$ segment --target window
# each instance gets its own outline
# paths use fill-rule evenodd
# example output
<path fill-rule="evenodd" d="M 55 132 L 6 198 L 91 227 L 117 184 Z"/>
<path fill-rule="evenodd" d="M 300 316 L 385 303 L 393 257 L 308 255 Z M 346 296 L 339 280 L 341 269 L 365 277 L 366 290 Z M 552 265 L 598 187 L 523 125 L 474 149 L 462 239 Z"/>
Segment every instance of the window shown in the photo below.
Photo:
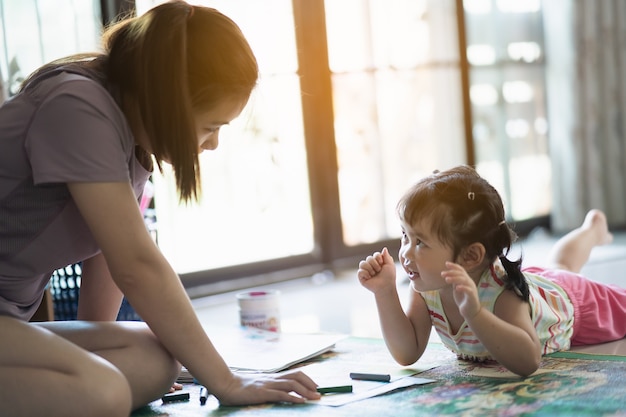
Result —
<path fill-rule="evenodd" d="M 474 145 L 477 170 L 495 186 L 504 198 L 509 220 L 519 221 L 548 215 L 551 208 L 551 166 L 548 151 L 548 123 L 545 98 L 545 63 L 541 9 L 539 0 L 521 2 L 513 0 L 464 0 L 467 35 L 467 55 L 470 66 L 470 90 Z"/>
<path fill-rule="evenodd" d="M 348 246 L 369 243 L 399 236 L 399 228 L 395 213 L 396 202 L 409 185 L 433 171 L 465 162 L 466 158 L 463 136 L 463 115 L 460 96 L 459 51 L 456 33 L 455 7 L 453 1 L 400 0 L 389 2 L 385 0 L 326 0 L 325 6 L 334 111 L 334 131 L 337 150 L 339 191 L 344 241 Z"/>
<path fill-rule="evenodd" d="M 548 214 L 551 208 L 548 121 L 545 105 L 543 33 L 540 1 L 480 0 L 198 0 L 189 2 L 214 7 L 231 17 L 242 29 L 257 56 L 261 72 L 259 84 L 242 115 L 221 131 L 219 149 L 201 155 L 203 197 L 199 205 L 179 206 L 171 172 L 153 175 L 158 242 L 192 296 L 301 276 L 342 267 L 354 267 L 358 259 L 387 245 L 393 254 L 398 248 L 399 227 L 395 212 L 396 201 L 410 184 L 435 170 L 471 162 L 503 195 L 509 217 L 518 226 Z M 42 63 L 72 52 L 95 50 L 100 29 L 99 2 L 75 0 L 17 1 L 0 0 L 2 16 L 0 70 L 10 87 Z M 135 0 L 139 15 L 163 0 Z M 120 3 L 111 0 L 102 4 L 112 7 Z"/>
<path fill-rule="evenodd" d="M 510 220 L 520 221 L 549 213 L 550 164 L 547 154 L 547 121 L 544 102 L 541 14 L 536 1 L 519 5 L 512 1 L 396 0 L 275 0 L 263 2 L 262 9 L 255 0 L 203 0 L 195 3 L 216 7 L 237 22 L 250 41 L 260 63 L 262 75 L 260 85 L 244 116 L 229 128 L 216 152 L 203 156 L 205 196 L 202 206 L 178 208 L 170 179 L 157 178 L 156 202 L 160 244 L 189 287 L 221 279 L 235 269 L 251 275 L 269 274 L 281 266 L 317 265 L 321 269 L 343 264 L 388 244 L 394 252 L 399 230 L 394 206 L 401 193 L 413 182 L 437 169 L 444 169 L 460 163 L 475 162 L 478 170 L 500 190 L 506 203 Z M 463 105 L 463 50 L 469 63 L 468 108 Z M 139 13 L 156 4 L 152 1 L 137 1 Z M 466 136 L 466 116 L 472 115 L 470 143 Z M 460 22 L 467 23 L 466 36 L 459 36 Z M 257 16 L 272 17 L 273 25 Z M 521 198 L 530 195 L 540 195 L 538 199 Z"/>
<path fill-rule="evenodd" d="M 205 1 L 204 4 L 216 8 L 236 21 L 249 40 L 259 62 L 261 79 L 244 113 L 229 125 L 221 128 L 219 149 L 201 154 L 203 197 L 199 204 L 179 205 L 171 172 L 163 176 L 154 174 L 158 240 L 161 249 L 180 274 L 312 253 L 314 244 L 308 174 L 303 130 L 297 57 L 290 0 L 241 0 Z M 153 6 L 137 2 L 139 14 Z M 262 15 L 272 17 L 272 24 L 268 25 L 266 20 L 257 18 Z"/>
<path fill-rule="evenodd" d="M 155 198 L 160 246 L 186 280 L 193 280 L 204 269 L 299 255 L 308 256 L 325 267 L 339 259 L 368 253 L 363 245 L 380 246 L 380 242 L 395 242 L 400 233 L 394 210 L 397 199 L 410 183 L 434 170 L 465 162 L 466 150 L 464 145 L 455 4 L 452 0 L 434 2 L 406 0 L 393 2 L 390 8 L 387 1 L 300 1 L 276 0 L 260 3 L 253 0 L 205 1 L 195 2 L 217 8 L 237 22 L 250 41 L 259 60 L 262 74 L 260 85 L 244 115 L 223 133 L 219 150 L 202 157 L 204 199 L 201 206 L 178 207 L 171 179 L 157 177 Z M 136 2 L 139 14 L 157 3 L 150 1 Z M 271 26 L 260 16 L 273 16 Z M 313 55 L 322 49 L 326 56 Z M 194 230 L 192 239 L 187 230 Z"/>
<path fill-rule="evenodd" d="M 80 52 L 95 51 L 99 49 L 100 21 L 100 1 L 70 0 L 40 1 L 34 0 L 0 0 L 0 79 L 5 85 L 4 98 L 13 95 L 17 90 L 21 82 L 33 71 L 41 65 L 54 59 Z"/>

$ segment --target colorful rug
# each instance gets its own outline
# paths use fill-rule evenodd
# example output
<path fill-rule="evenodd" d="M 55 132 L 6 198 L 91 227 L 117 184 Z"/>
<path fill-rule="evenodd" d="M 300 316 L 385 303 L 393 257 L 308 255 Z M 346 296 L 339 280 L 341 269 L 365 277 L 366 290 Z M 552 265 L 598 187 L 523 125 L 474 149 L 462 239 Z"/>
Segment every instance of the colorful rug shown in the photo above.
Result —
<path fill-rule="evenodd" d="M 175 417 L 206 416 L 250 417 L 285 416 L 327 416 L 332 417 L 407 416 L 578 416 L 626 416 L 626 357 L 614 356 L 600 356 L 567 352 L 551 355 L 544 358 L 541 369 L 530 377 L 520 378 L 495 365 L 479 365 L 458 360 L 439 343 L 430 344 L 425 355 L 416 365 L 425 364 L 424 369 L 433 367 L 420 373 L 418 377 L 433 379 L 433 383 L 411 387 L 337 407 L 324 406 L 315 404 L 293 405 L 273 404 L 245 407 L 220 407 L 212 396 L 203 407 L 199 402 L 199 386 L 191 384 L 185 387 L 191 394 L 191 401 L 165 404 L 158 400 L 133 413 L 131 417 L 146 417 L 169 416 Z M 313 362 L 335 369 L 359 363 L 393 364 L 381 340 L 350 338 L 338 342 L 334 351 L 316 358 Z"/>

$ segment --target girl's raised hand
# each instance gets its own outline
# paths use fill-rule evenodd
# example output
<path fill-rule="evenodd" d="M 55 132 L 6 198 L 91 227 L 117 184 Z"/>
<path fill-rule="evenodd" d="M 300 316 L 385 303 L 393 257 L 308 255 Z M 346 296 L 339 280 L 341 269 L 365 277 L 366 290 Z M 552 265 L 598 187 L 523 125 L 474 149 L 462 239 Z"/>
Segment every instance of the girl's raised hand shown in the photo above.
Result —
<path fill-rule="evenodd" d="M 396 283 L 396 268 L 393 258 L 389 253 L 386 247 L 380 252 L 376 252 L 365 259 L 359 262 L 359 268 L 357 274 L 360 283 L 369 290 L 375 293 L 381 289 L 390 287 L 395 289 Z"/>
<path fill-rule="evenodd" d="M 475 316 L 480 311 L 481 306 L 476 285 L 465 269 L 461 265 L 451 262 L 446 262 L 446 269 L 442 271 L 441 275 L 448 284 L 452 285 L 453 291 L 453 296 L 461 314 L 466 320 Z"/>

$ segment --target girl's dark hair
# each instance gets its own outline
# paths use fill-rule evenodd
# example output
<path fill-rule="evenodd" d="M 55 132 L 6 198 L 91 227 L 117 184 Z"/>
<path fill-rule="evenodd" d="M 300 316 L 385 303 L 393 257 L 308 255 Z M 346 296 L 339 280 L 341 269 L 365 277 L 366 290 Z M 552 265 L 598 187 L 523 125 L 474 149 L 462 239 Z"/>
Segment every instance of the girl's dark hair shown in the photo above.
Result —
<path fill-rule="evenodd" d="M 431 231 L 444 243 L 453 248 L 453 258 L 457 257 L 465 247 L 476 242 L 480 243 L 485 247 L 487 259 L 492 263 L 499 257 L 507 273 L 506 287 L 513 290 L 524 300 L 528 300 L 529 294 L 528 285 L 521 271 L 521 258 L 515 261 L 509 260 L 506 256 L 517 236 L 505 221 L 504 207 L 500 196 L 497 191 L 472 168 L 468 166 L 459 166 L 442 172 L 437 172 L 423 179 L 409 189 L 399 201 L 397 208 L 401 220 L 408 224 L 414 224 L 421 219 L 426 218 L 430 221 Z"/>
<path fill-rule="evenodd" d="M 122 98 L 129 97 L 138 103 L 141 118 L 159 169 L 163 160 L 170 162 L 174 170 L 179 197 L 183 202 L 197 198 L 201 189 L 197 139 L 193 116 L 195 111 L 206 111 L 226 100 L 247 101 L 258 80 L 258 66 L 255 56 L 240 29 L 231 19 L 212 8 L 190 5 L 184 1 L 174 0 L 155 7 L 138 17 L 124 18 L 107 29 L 103 36 L 104 53 L 75 55 L 51 63 L 34 74 L 71 63 L 95 69 L 106 83 L 120 91 Z"/>

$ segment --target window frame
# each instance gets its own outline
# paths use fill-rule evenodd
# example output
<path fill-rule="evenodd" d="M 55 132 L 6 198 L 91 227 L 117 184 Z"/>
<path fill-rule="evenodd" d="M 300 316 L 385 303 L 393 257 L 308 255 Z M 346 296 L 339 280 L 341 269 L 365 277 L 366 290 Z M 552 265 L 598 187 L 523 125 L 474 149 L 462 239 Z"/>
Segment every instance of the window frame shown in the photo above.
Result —
<path fill-rule="evenodd" d="M 300 80 L 303 121 L 313 221 L 314 248 L 312 253 L 189 273 L 179 274 L 184 285 L 191 298 L 294 279 L 356 267 L 359 259 L 386 246 L 393 253 L 397 253 L 400 247 L 399 239 L 391 239 L 355 246 L 346 246 L 343 241 L 337 172 L 337 152 L 335 144 L 331 74 L 329 66 L 325 16 L 324 0 L 292 0 L 298 56 L 298 75 Z M 466 53 L 466 39 L 463 0 L 456 0 L 462 98 L 462 107 L 464 115 L 464 137 L 466 149 L 466 164 L 475 165 L 471 104 L 469 95 L 470 69 Z M 101 0 L 103 21 L 105 25 L 116 16 L 132 12 L 135 8 L 135 0 Z M 514 224 L 516 232 L 522 237 L 536 227 L 549 227 L 548 216 L 528 220 Z"/>

